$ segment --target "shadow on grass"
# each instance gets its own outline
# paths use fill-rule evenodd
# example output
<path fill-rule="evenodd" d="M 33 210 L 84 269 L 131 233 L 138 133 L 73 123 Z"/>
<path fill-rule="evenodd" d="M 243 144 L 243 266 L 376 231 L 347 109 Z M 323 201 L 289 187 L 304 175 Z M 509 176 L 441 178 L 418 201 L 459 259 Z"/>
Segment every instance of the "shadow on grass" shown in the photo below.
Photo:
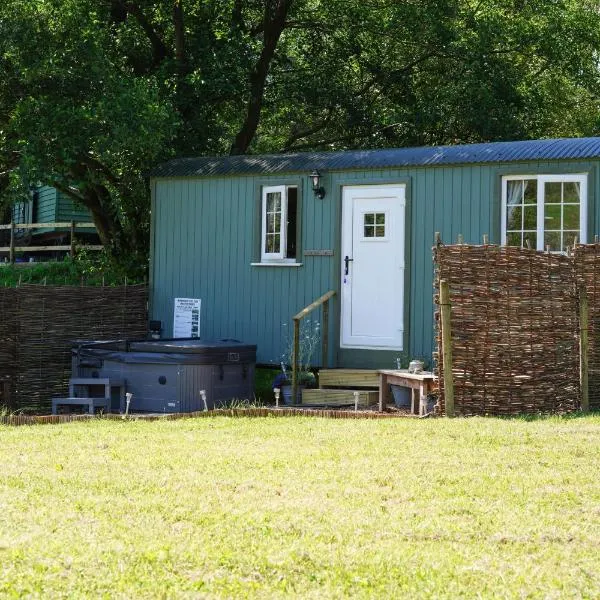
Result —
<path fill-rule="evenodd" d="M 522 414 L 516 415 L 501 415 L 497 416 L 491 415 L 483 415 L 486 417 L 496 418 L 504 420 L 520 420 L 529 422 L 534 421 L 541 421 L 553 419 L 569 420 L 592 417 L 595 416 L 600 416 L 600 410 L 592 410 L 586 413 L 581 411 L 577 411 L 565 413 Z"/>

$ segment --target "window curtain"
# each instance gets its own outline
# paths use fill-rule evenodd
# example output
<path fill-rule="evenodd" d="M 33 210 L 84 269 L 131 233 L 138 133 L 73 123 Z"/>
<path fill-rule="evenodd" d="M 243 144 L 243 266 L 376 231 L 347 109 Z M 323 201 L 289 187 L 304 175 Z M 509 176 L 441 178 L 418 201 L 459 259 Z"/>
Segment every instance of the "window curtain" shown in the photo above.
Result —
<path fill-rule="evenodd" d="M 529 181 L 527 180 L 517 180 L 513 181 L 507 181 L 507 206 L 519 205 L 523 203 L 523 196 L 528 187 Z"/>
<path fill-rule="evenodd" d="M 527 188 L 529 182 L 526 180 L 507 181 L 507 194 L 506 203 L 507 207 L 506 214 L 506 231 L 522 231 L 523 229 L 521 209 L 523 202 L 524 193 Z M 520 211 L 515 214 L 515 212 L 518 206 Z"/>

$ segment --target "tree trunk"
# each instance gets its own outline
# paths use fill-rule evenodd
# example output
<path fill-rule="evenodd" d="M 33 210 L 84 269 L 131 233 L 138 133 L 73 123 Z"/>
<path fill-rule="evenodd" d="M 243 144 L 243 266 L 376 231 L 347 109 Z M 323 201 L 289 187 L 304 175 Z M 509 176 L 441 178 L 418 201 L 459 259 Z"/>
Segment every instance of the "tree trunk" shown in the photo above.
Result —
<path fill-rule="evenodd" d="M 277 0 L 273 5 L 271 1 L 266 0 L 265 4 L 263 44 L 262 52 L 250 77 L 250 97 L 248 101 L 245 120 L 230 149 L 230 155 L 245 154 L 256 133 L 260 118 L 267 75 L 280 37 L 285 27 L 286 18 L 294 0 Z"/>

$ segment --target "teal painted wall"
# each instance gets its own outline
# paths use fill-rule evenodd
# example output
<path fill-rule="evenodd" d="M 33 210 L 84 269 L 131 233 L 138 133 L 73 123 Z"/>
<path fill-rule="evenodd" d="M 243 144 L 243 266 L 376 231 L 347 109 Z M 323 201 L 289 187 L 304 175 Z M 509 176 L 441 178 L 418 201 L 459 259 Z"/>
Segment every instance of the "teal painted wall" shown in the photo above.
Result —
<path fill-rule="evenodd" d="M 93 219 L 89 210 L 85 207 L 79 204 L 61 192 L 57 192 L 56 213 L 56 222 L 68 222 L 72 221 L 81 222 L 92 222 Z M 82 229 L 77 229 L 77 233 L 93 233 L 97 230 L 94 228 L 86 228 Z"/>
<path fill-rule="evenodd" d="M 71 221 L 88 222 L 92 221 L 91 215 L 88 209 L 78 204 L 73 200 L 61 192 L 58 192 L 57 197 L 57 205 L 56 210 L 57 218 L 57 222 L 67 222 Z"/>
<path fill-rule="evenodd" d="M 172 336 L 173 302 L 174 297 L 201 298 L 201 336 L 206 339 L 232 337 L 258 345 L 258 363 L 278 363 L 283 349 L 282 332 L 295 313 L 330 289 L 338 291 L 331 311 L 332 317 L 330 361 L 337 366 L 393 367 L 397 353 L 339 349 L 339 319 L 341 195 L 343 185 L 402 182 L 407 184 L 407 265 L 410 284 L 406 290 L 407 356 L 430 359 L 434 344 L 433 309 L 433 271 L 431 250 L 435 232 L 441 232 L 444 242 L 454 241 L 461 232 L 466 243 L 480 243 L 484 234 L 489 234 L 492 244 L 500 241 L 500 176 L 521 173 L 588 173 L 588 239 L 600 231 L 598 162 L 555 161 L 545 162 L 334 172 L 325 173 L 324 184 L 327 194 L 323 200 L 315 199 L 305 175 L 154 179 L 151 183 L 152 200 L 151 271 L 151 318 L 163 321 L 164 337 Z M 334 249 L 335 256 L 301 256 L 302 267 L 251 266 L 259 260 L 259 213 L 261 185 L 301 184 L 301 249 Z"/>
<path fill-rule="evenodd" d="M 43 186 L 38 189 L 38 195 L 33 222 L 44 223 L 53 222 L 57 222 L 57 199 L 58 193 L 56 189 L 48 186 Z"/>
<path fill-rule="evenodd" d="M 38 197 L 33 222 L 44 223 L 77 221 L 82 222 L 91 222 L 92 218 L 88 209 L 79 205 L 66 195 L 52 187 L 46 186 L 42 186 L 38 191 Z M 36 230 L 36 233 L 47 233 L 57 231 L 55 228 L 41 228 Z M 78 233 L 85 232 L 95 232 L 94 228 L 88 229 L 78 229 Z M 60 230 L 67 232 L 67 230 Z"/>

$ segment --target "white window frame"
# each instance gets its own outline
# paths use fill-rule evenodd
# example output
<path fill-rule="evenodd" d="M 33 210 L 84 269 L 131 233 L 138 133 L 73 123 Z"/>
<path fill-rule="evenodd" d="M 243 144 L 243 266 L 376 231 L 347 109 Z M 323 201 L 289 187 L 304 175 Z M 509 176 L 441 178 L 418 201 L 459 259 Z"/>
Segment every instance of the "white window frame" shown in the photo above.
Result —
<path fill-rule="evenodd" d="M 544 187 L 545 183 L 558 182 L 564 183 L 575 182 L 580 184 L 580 222 L 578 239 L 579 243 L 587 243 L 587 205 L 588 201 L 587 190 L 588 177 L 586 173 L 580 174 L 553 174 L 543 175 L 529 174 L 502 176 L 501 229 L 501 245 L 507 245 L 507 189 L 509 181 L 522 180 L 528 179 L 537 181 L 537 201 L 536 205 L 537 209 L 536 219 L 537 229 L 537 239 L 536 250 L 545 251 L 544 242 Z"/>
<path fill-rule="evenodd" d="M 298 265 L 297 258 L 290 258 L 286 257 L 287 245 L 288 198 L 288 188 L 293 187 L 297 189 L 297 186 L 277 185 L 279 186 L 263 186 L 262 191 L 261 214 L 261 263 L 254 263 L 252 264 Z M 268 193 L 281 193 L 281 217 L 279 234 L 280 236 L 280 251 L 276 253 L 272 253 L 266 252 L 267 198 Z"/>

